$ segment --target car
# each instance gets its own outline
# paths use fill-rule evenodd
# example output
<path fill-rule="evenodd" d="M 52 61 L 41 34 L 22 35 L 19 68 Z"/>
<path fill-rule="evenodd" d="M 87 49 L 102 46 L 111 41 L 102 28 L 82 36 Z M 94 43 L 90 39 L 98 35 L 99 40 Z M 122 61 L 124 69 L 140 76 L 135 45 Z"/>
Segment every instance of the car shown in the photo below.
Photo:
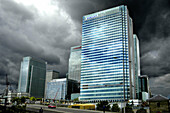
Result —
<path fill-rule="evenodd" d="M 50 104 L 49 103 L 48 108 L 56 108 L 56 105 L 54 104 Z"/>

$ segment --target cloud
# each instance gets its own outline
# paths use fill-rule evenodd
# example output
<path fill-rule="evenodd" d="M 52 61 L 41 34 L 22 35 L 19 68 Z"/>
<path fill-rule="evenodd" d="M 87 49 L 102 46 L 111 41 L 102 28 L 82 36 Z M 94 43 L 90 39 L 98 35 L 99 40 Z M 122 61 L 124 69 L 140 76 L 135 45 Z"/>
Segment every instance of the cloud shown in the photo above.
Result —
<path fill-rule="evenodd" d="M 75 45 L 79 45 L 81 40 L 81 34 L 75 30 L 76 28 L 69 15 L 63 10 L 58 8 L 58 4 L 47 4 L 48 10 L 50 12 L 46 12 L 46 9 L 42 10 L 37 4 L 25 4 L 25 1 L 15 1 L 7 0 L 1 1 L 0 14 L 0 26 L 1 24 L 0 31 L 0 52 L 1 56 L 0 63 L 0 75 L 4 75 L 7 73 L 9 76 L 9 82 L 17 84 L 18 80 L 20 68 L 20 63 L 24 56 L 31 56 L 35 57 L 40 58 L 48 62 L 48 68 L 58 70 L 61 74 L 61 76 L 65 76 L 67 72 L 68 58 L 70 47 Z M 4 84 L 5 78 L 3 77 L 0 82 L 0 84 Z"/>
<path fill-rule="evenodd" d="M 170 81 L 169 83 L 170 79 L 170 74 L 168 74 L 158 77 L 154 77 L 149 79 L 149 83 L 151 90 L 152 93 L 155 94 L 161 94 L 165 96 L 169 96 L 167 95 L 170 94 L 170 86 L 169 88 L 170 84 Z"/>
<path fill-rule="evenodd" d="M 17 84 L 19 75 L 20 65 L 21 60 L 25 56 L 31 56 L 35 57 L 40 58 L 48 62 L 48 69 L 54 69 L 60 72 L 64 77 L 68 70 L 68 63 L 70 48 L 71 46 L 80 45 L 81 43 L 81 32 L 82 16 L 95 12 L 113 7 L 124 4 L 128 7 L 131 18 L 132 17 L 134 25 L 134 31 L 138 36 L 140 41 L 141 69 L 141 74 L 147 75 L 152 79 L 151 77 L 167 77 L 163 76 L 170 73 L 170 62 L 169 58 L 170 54 L 169 50 L 170 48 L 170 32 L 169 34 L 170 28 L 170 6 L 169 8 L 170 2 L 167 0 L 141 0 L 143 1 L 132 0 L 125 1 L 115 0 L 58 0 L 38 0 L 0 0 L 0 53 L 1 57 L 0 62 L 0 75 L 8 74 L 12 82 L 13 83 Z M 4 79 L 0 81 L 0 85 L 2 83 Z"/>

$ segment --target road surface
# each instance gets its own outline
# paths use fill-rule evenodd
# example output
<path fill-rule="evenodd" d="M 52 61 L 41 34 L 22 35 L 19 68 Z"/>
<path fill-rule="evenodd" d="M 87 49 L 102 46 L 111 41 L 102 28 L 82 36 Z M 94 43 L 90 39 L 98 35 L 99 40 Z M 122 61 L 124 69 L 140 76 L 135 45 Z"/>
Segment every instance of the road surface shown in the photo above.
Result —
<path fill-rule="evenodd" d="M 89 110 L 85 110 L 72 108 L 58 107 L 57 107 L 54 109 L 48 108 L 47 106 L 43 105 L 32 104 L 28 104 L 27 106 L 27 110 L 37 112 L 39 112 L 39 110 L 42 106 L 43 110 L 43 113 L 103 113 L 103 111 L 99 111 Z M 112 113 L 110 112 L 104 112 L 107 113 Z"/>

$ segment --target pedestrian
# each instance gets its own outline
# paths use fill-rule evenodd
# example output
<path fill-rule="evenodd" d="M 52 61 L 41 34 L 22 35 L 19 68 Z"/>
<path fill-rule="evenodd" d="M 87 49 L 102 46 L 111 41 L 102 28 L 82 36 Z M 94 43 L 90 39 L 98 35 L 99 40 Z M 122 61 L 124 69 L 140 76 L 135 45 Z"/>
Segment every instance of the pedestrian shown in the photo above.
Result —
<path fill-rule="evenodd" d="M 103 113 L 105 113 L 105 110 L 106 106 L 104 104 L 103 106 Z"/>
<path fill-rule="evenodd" d="M 39 111 L 39 113 L 43 113 L 43 111 L 42 106 Z"/>

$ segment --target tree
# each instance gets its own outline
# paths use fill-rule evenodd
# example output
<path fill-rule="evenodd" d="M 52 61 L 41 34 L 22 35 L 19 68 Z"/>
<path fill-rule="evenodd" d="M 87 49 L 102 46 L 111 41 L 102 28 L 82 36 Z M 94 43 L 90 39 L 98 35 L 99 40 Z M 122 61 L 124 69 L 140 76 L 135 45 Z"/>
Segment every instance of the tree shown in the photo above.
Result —
<path fill-rule="evenodd" d="M 21 98 L 21 103 L 25 103 L 26 99 L 23 95 Z"/>
<path fill-rule="evenodd" d="M 77 102 L 80 100 L 77 98 L 76 98 L 72 101 Z"/>
<path fill-rule="evenodd" d="M 126 113 L 134 113 L 132 108 L 133 107 L 128 104 L 126 104 L 125 111 L 126 109 Z"/>
<path fill-rule="evenodd" d="M 97 110 L 103 110 L 103 106 L 105 106 L 105 111 L 110 111 L 110 103 L 109 105 L 108 101 L 100 101 L 97 105 Z"/>
<path fill-rule="evenodd" d="M 30 97 L 31 102 L 32 101 L 36 101 L 36 98 L 32 96 L 33 97 Z"/>
<path fill-rule="evenodd" d="M 30 97 L 26 96 L 25 95 L 25 99 L 30 99 Z"/>
<path fill-rule="evenodd" d="M 119 112 L 120 110 L 119 106 L 117 105 L 119 104 L 113 104 L 112 109 L 113 112 Z"/>
<path fill-rule="evenodd" d="M 21 101 L 22 100 L 18 97 L 14 97 L 13 99 L 12 97 L 12 101 L 11 99 L 12 103 L 17 102 L 17 105 L 19 105 Z"/>
<path fill-rule="evenodd" d="M 148 112 L 144 109 L 142 108 L 136 111 L 138 112 L 135 113 L 146 113 Z"/>

